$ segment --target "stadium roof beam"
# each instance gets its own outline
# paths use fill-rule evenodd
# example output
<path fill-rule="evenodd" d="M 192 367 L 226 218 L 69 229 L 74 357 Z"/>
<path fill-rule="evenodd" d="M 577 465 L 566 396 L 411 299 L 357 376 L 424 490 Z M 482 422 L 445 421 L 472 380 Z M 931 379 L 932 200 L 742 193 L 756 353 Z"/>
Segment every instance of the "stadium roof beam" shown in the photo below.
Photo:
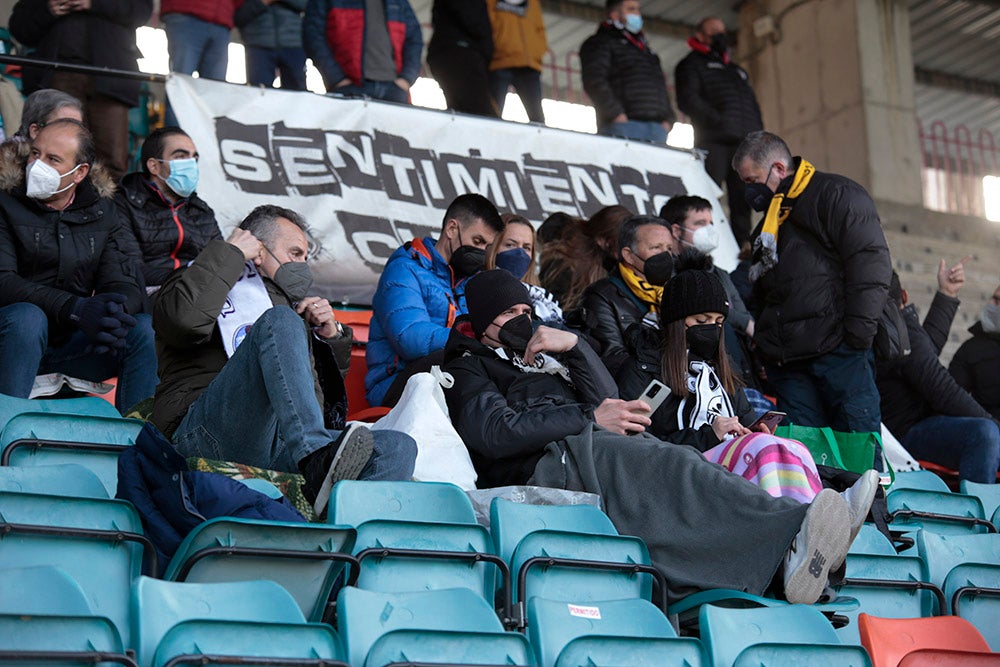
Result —
<path fill-rule="evenodd" d="M 970 78 L 950 73 L 926 69 L 918 67 L 915 70 L 915 80 L 919 83 L 931 86 L 953 90 L 964 93 L 972 93 L 1000 98 L 1000 83 L 981 79 Z M 1000 5 L 1000 0 L 996 0 L 995 4 Z"/>

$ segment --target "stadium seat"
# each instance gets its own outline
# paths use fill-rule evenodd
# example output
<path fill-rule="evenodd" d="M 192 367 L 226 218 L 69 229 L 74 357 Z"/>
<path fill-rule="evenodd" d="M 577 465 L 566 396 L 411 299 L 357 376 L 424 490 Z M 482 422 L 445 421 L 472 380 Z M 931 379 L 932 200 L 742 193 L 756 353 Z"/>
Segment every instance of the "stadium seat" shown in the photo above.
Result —
<path fill-rule="evenodd" d="M 61 399 L 23 399 L 0 394 L 0 433 L 4 429 L 8 421 L 17 415 L 24 413 L 45 413 L 83 415 L 106 417 L 121 417 L 117 410 L 105 400 L 94 397 L 88 397 Z"/>
<path fill-rule="evenodd" d="M 84 498 L 109 499 L 107 490 L 98 477 L 88 469 L 78 464 L 63 464 L 32 467 L 0 467 L 0 492 L 26 493 Z"/>
<path fill-rule="evenodd" d="M 372 310 L 334 310 L 334 315 L 339 322 L 352 328 L 353 339 L 349 371 L 345 379 L 348 403 L 348 420 L 374 421 L 388 413 L 389 409 L 379 406 L 368 406 L 365 389 L 365 377 L 367 373 L 367 365 L 365 353 L 372 314 Z"/>
<path fill-rule="evenodd" d="M 349 555 L 355 543 L 354 528 L 314 524 L 255 520 L 223 517 L 206 521 L 190 532 L 177 549 L 164 576 L 166 580 L 200 583 L 214 583 L 264 579 L 279 583 L 293 596 L 305 618 L 317 622 L 323 619 L 334 584 L 344 570 L 344 563 L 350 563 L 349 582 L 356 576 L 357 564 Z"/>
<path fill-rule="evenodd" d="M 960 534 L 996 532 L 995 527 L 986 519 L 981 501 L 977 497 L 958 493 L 929 491 L 916 489 L 899 489 L 890 491 L 887 497 L 887 505 L 892 518 L 890 526 L 894 530 L 899 529 L 913 531 L 923 528 L 939 533 L 950 534 Z"/>
<path fill-rule="evenodd" d="M 849 547 L 849 554 L 887 555 L 890 556 L 896 555 L 897 553 L 892 543 L 874 524 L 867 523 L 862 525 L 855 539 Z"/>
<path fill-rule="evenodd" d="M 936 649 L 922 649 L 907 654 L 899 663 L 899 667 L 1000 667 L 1000 653 L 976 653 Z"/>
<path fill-rule="evenodd" d="M 351 665 L 373 667 L 396 663 L 420 663 L 474 665 L 533 665 L 533 657 L 527 640 L 522 634 L 505 632 L 491 605 L 480 596 L 468 589 L 455 589 L 393 594 L 368 591 L 348 587 L 341 590 L 338 599 L 338 619 Z"/>
<path fill-rule="evenodd" d="M 275 500 L 281 500 L 284 496 L 279 488 L 271 482 L 265 479 L 259 478 L 246 478 L 237 480 L 246 486 Z"/>
<path fill-rule="evenodd" d="M 984 514 L 987 518 L 993 517 L 1000 508 L 1000 484 L 988 484 L 976 483 L 965 480 L 962 480 L 960 486 L 961 493 L 978 497 L 983 504 Z"/>
<path fill-rule="evenodd" d="M 352 481 L 347 480 L 336 483 L 330 497 L 327 522 L 332 524 L 356 527 L 367 521 L 382 520 L 476 524 L 475 514 L 470 500 L 460 488 L 451 484 L 431 482 L 412 482 Z"/>
<path fill-rule="evenodd" d="M 968 652 L 973 654 L 990 652 L 990 648 L 979 632 L 966 620 L 952 616 L 910 619 L 887 619 L 861 614 L 859 618 L 859 627 L 862 643 L 869 653 L 874 667 L 898 667 L 908 654 L 925 649 Z M 920 660 L 919 665 L 929 664 Z"/>
<path fill-rule="evenodd" d="M 831 665 L 865 667 L 870 665 L 868 657 L 860 646 L 845 645 L 840 640 L 828 620 L 816 609 L 803 605 L 738 609 L 725 608 L 712 605 L 702 605 L 700 612 L 701 639 L 715 667 L 745 667 L 761 665 L 813 665 L 817 667 Z"/>
<path fill-rule="evenodd" d="M 889 489 L 889 492 L 901 489 L 914 489 L 947 493 L 949 489 L 946 483 L 937 475 L 932 472 L 925 470 L 916 470 L 918 471 L 900 472 L 896 472 L 894 481 Z"/>
<path fill-rule="evenodd" d="M 679 638 L 667 619 L 659 609 L 647 601 L 635 599 L 606 601 L 583 605 L 544 599 L 535 595 L 528 603 L 528 635 L 539 665 L 543 667 L 589 667 L 595 665 L 627 664 L 633 667 L 657 667 L 670 664 L 694 667 L 707 663 L 697 639 Z"/>
<path fill-rule="evenodd" d="M 140 667 L 161 667 L 178 656 L 189 656 L 183 664 L 240 664 L 239 657 L 256 659 L 250 664 L 294 664 L 266 662 L 264 658 L 301 660 L 298 665 L 343 664 L 344 655 L 339 637 L 328 625 L 317 623 L 306 623 L 296 602 L 287 591 L 273 581 L 248 581 L 204 584 L 161 581 L 141 576 L 135 586 L 132 598 L 133 635 Z M 217 656 L 213 660 L 195 656 Z"/>
<path fill-rule="evenodd" d="M 141 572 L 143 548 L 147 549 L 151 568 L 156 562 L 151 543 L 142 535 L 142 524 L 133 507 L 125 501 L 87 498 L 75 498 L 6 492 L 0 494 L 0 534 L 4 535 L 0 543 L 0 568 L 22 567 L 27 564 L 41 566 L 48 565 L 62 568 L 82 589 L 94 614 L 106 617 L 115 625 L 127 646 L 130 639 L 128 632 L 128 602 L 131 583 Z"/>
<path fill-rule="evenodd" d="M 0 434 L 0 449 L 3 453 L 0 462 L 4 465 L 23 466 L 51 465 L 69 463 L 79 464 L 93 471 L 113 498 L 117 489 L 117 456 L 123 448 L 132 445 L 143 425 L 142 421 L 117 417 L 32 413 L 24 413 L 10 419 Z"/>

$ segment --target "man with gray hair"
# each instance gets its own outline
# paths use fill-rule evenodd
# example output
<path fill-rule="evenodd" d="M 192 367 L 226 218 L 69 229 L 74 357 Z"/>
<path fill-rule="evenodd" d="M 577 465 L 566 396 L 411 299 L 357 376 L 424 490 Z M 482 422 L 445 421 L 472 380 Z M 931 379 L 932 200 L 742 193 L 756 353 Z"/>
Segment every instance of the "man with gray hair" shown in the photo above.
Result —
<path fill-rule="evenodd" d="M 341 479 L 407 480 L 412 475 L 416 452 L 415 442 L 405 434 L 391 431 L 371 431 L 359 424 L 346 425 L 346 393 L 343 382 L 350 355 L 351 331 L 336 321 L 329 300 L 309 295 L 312 279 L 307 261 L 308 241 L 306 221 L 296 212 L 274 206 L 260 206 L 253 210 L 226 241 L 212 240 L 189 265 L 174 272 L 157 294 L 152 307 L 161 381 L 154 400 L 152 420 L 184 456 L 199 456 L 289 472 L 301 472 L 305 479 L 304 492 L 319 516 L 324 512 L 332 485 Z"/>
<path fill-rule="evenodd" d="M 879 395 L 875 385 L 873 343 L 879 318 L 886 304 L 891 271 L 889 252 L 874 202 L 862 186 L 843 176 L 819 172 L 804 157 L 793 157 L 786 143 L 776 134 L 760 131 L 749 134 L 737 149 L 731 164 L 746 185 L 746 200 L 753 209 L 766 214 L 763 221 L 751 235 L 752 255 L 749 275 L 757 303 L 763 305 L 756 318 L 754 340 L 780 404 L 795 425 L 828 426 L 840 431 L 874 432 L 880 429 Z"/>
<path fill-rule="evenodd" d="M 82 123 L 83 119 L 82 104 L 76 97 L 62 91 L 47 88 L 35 91 L 25 98 L 23 108 L 21 125 L 12 138 L 16 140 L 26 142 L 34 139 L 38 132 L 48 123 L 61 118 L 69 118 Z"/>

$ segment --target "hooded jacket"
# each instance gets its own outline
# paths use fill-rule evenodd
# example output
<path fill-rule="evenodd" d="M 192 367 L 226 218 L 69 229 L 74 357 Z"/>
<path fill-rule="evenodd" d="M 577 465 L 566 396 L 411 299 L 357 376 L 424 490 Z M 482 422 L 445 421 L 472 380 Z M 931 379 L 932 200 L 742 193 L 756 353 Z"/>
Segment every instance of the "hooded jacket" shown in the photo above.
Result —
<path fill-rule="evenodd" d="M 530 478 L 548 443 L 578 434 L 592 424 L 594 411 L 605 398 L 618 398 L 616 385 L 596 354 L 582 338 L 572 350 L 554 356 L 569 369 L 572 385 L 560 376 L 537 372 L 525 372 L 511 362 L 500 358 L 494 349 L 474 340 L 470 321 L 462 317 L 452 330 L 445 351 L 444 371 L 453 375 L 454 383 L 445 393 L 452 421 L 467 447 L 478 475 L 477 484 L 482 488 L 525 484 Z"/>
<path fill-rule="evenodd" d="M 436 240 L 427 237 L 407 243 L 392 253 L 383 270 L 372 302 L 373 310 L 366 353 L 367 372 L 365 384 L 369 405 L 380 405 L 397 372 L 413 361 L 444 348 L 456 317 L 467 312 L 464 292 L 465 280 L 455 281 L 451 267 L 436 250 Z"/>
<path fill-rule="evenodd" d="M 503 0 L 485 0 L 489 15 L 489 21 L 492 26 L 493 55 L 490 70 L 527 67 L 542 71 L 542 61 L 548 48 L 545 27 L 542 13 L 541 0 L 524 0 L 521 4 L 510 3 Z"/>
<path fill-rule="evenodd" d="M 242 41 L 248 47 L 267 49 L 302 48 L 302 33 L 303 15 L 309 0 L 280 0 L 267 5 L 261 0 L 235 0 L 234 23 L 239 30 Z"/>
<path fill-rule="evenodd" d="M 1000 333 L 988 333 L 984 330 L 981 322 L 976 322 L 969 330 L 972 335 L 956 352 L 948 369 L 959 385 L 969 392 L 995 419 L 1000 419 Z"/>
<path fill-rule="evenodd" d="M 0 307 L 22 302 L 33 303 L 45 312 L 56 340 L 76 330 L 69 317 L 77 299 L 105 293 L 118 293 L 127 297 L 126 310 L 134 314 L 143 310 L 145 295 L 139 264 L 139 254 L 131 235 L 122 223 L 113 204 L 114 184 L 109 174 L 98 164 L 92 165 L 89 175 L 77 186 L 73 201 L 62 211 L 54 210 L 26 196 L 25 166 L 30 147 L 27 142 L 9 141 L 0 146 Z"/>
<path fill-rule="evenodd" d="M 144 174 L 137 172 L 126 175 L 122 180 L 121 187 L 114 197 L 121 218 L 128 226 L 135 238 L 142 255 L 142 270 L 146 286 L 161 286 L 172 272 L 195 258 L 209 241 L 222 238 L 214 213 L 207 203 L 195 194 L 171 204 L 159 191 L 152 187 Z"/>

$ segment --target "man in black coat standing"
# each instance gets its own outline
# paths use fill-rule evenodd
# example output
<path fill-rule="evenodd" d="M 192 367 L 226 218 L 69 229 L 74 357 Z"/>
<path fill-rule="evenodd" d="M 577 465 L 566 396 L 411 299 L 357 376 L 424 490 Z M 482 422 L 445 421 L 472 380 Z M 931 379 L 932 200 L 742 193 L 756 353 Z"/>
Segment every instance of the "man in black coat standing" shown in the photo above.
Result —
<path fill-rule="evenodd" d="M 692 51 L 675 67 L 675 80 L 678 108 L 689 116 L 694 127 L 695 146 L 706 151 L 705 169 L 718 185 L 726 182 L 731 225 L 738 244 L 742 245 L 748 239 L 750 231 L 750 208 L 745 202 L 743 185 L 730 162 L 740 141 L 749 133 L 763 129 L 760 109 L 746 72 L 731 60 L 725 25 L 719 18 L 709 17 L 700 22 L 695 33 L 687 42 Z"/>
<path fill-rule="evenodd" d="M 642 31 L 643 20 L 639 0 L 606 0 L 607 19 L 601 23 L 596 32 L 583 43 L 580 53 L 583 87 L 596 108 L 598 132 L 605 135 L 663 144 L 675 118 L 658 55 L 652 49 Z"/>

